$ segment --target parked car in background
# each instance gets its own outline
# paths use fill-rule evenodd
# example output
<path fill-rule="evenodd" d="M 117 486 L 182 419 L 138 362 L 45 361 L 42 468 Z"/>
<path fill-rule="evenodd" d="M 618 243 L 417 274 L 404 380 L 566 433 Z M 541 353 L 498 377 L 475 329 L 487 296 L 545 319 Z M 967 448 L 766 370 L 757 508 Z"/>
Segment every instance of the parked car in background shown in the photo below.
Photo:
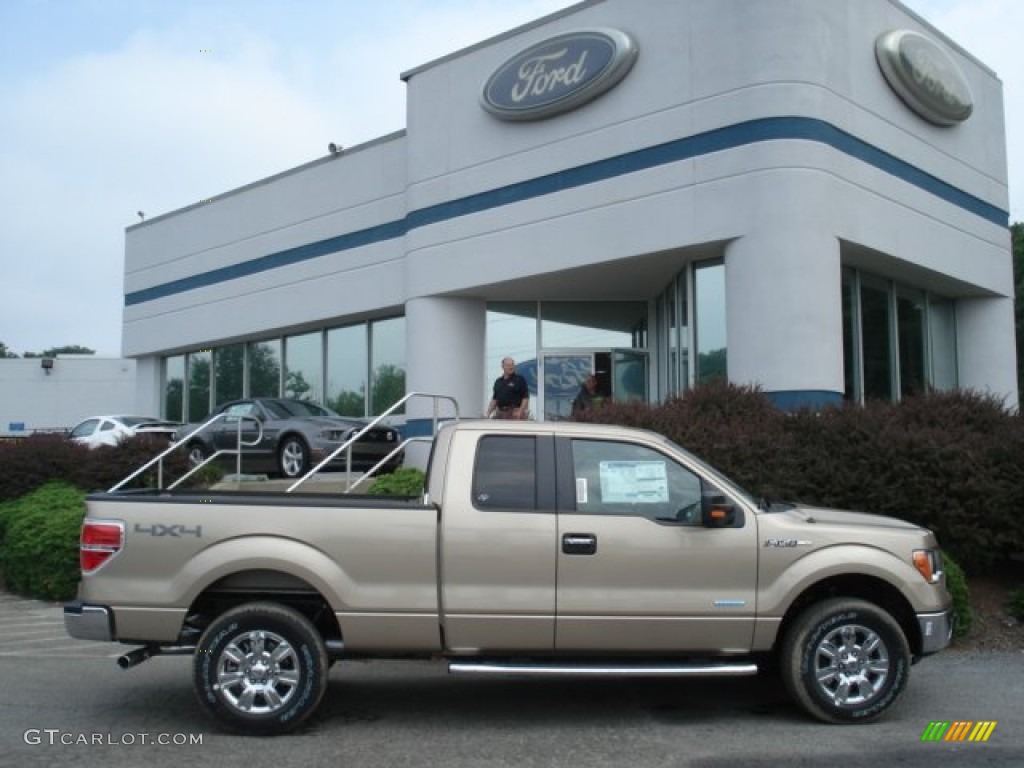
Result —
<path fill-rule="evenodd" d="M 152 435 L 166 439 L 169 443 L 181 425 L 179 423 L 163 420 L 156 417 L 121 415 L 106 415 L 87 418 L 75 426 L 71 431 L 69 437 L 74 441 L 95 448 L 103 445 L 112 446 L 125 439 L 139 435 Z"/>
<path fill-rule="evenodd" d="M 190 461 L 196 465 L 218 450 L 236 448 L 242 435 L 242 471 L 274 473 L 289 478 L 300 477 L 368 424 L 365 420 L 341 416 L 329 409 L 311 402 L 281 398 L 249 398 L 224 403 L 204 422 L 216 415 L 224 416 L 188 439 L 187 448 Z M 352 445 L 352 469 L 369 470 L 401 442 L 400 434 L 391 427 L 375 426 Z M 401 466 L 404 456 L 400 452 L 381 469 L 388 473 Z M 198 423 L 179 428 L 177 439 L 184 439 L 202 424 Z M 229 453 L 218 458 L 226 468 L 236 466 L 237 456 Z M 342 452 L 331 464 L 330 468 L 345 469 L 347 452 Z"/>

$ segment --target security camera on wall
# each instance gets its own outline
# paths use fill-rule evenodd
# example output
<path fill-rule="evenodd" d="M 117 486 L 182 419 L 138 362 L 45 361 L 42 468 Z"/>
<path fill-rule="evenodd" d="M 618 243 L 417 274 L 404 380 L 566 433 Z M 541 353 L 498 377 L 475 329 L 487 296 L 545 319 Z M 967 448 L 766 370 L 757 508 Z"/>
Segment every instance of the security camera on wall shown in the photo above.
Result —
<path fill-rule="evenodd" d="M 328 146 L 329 152 L 332 154 L 340 154 L 342 150 L 342 147 L 332 142 Z"/>

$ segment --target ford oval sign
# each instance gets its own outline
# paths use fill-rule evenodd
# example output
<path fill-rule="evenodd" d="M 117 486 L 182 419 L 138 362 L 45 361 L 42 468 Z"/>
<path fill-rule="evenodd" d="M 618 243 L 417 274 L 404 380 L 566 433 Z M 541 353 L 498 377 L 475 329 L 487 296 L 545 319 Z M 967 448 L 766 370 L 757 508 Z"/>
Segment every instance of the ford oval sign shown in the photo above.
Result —
<path fill-rule="evenodd" d="M 951 57 L 936 43 L 922 34 L 908 30 L 894 30 L 880 36 L 876 42 L 876 58 L 883 74 L 891 87 L 910 108 L 929 121 L 939 125 L 952 125 L 964 121 L 971 115 L 973 108 L 972 97 L 966 80 Z"/>
<path fill-rule="evenodd" d="M 638 49 L 630 37 L 620 30 L 596 28 L 559 35 L 530 47 L 508 60 L 490 76 L 483 89 L 482 102 L 485 109 L 500 119 L 521 121 L 545 118 L 576 108 L 600 95 L 620 82 L 630 70 L 638 55 Z"/>

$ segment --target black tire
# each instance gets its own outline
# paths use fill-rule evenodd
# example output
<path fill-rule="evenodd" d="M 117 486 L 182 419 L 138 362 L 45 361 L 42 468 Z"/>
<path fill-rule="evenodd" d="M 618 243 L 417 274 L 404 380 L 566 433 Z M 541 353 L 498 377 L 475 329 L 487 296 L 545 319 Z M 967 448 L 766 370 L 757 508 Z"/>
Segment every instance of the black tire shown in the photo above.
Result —
<path fill-rule="evenodd" d="M 793 623 L 784 639 L 779 660 L 780 671 L 786 688 L 803 709 L 820 720 L 836 724 L 867 722 L 878 717 L 895 702 L 907 683 L 911 658 L 908 642 L 900 626 L 888 613 L 871 603 L 856 599 L 830 599 L 809 607 Z"/>
<path fill-rule="evenodd" d="M 282 440 L 278 449 L 278 470 L 283 477 L 290 478 L 298 478 L 305 474 L 310 468 L 310 453 L 306 444 L 300 437 L 289 435 Z"/>
<path fill-rule="evenodd" d="M 316 710 L 326 690 L 328 678 L 328 657 L 323 640 L 310 621 L 292 608 L 275 603 L 257 602 L 242 605 L 228 611 L 212 622 L 202 635 L 193 662 L 193 687 L 203 710 L 227 730 L 250 735 L 272 735 L 287 732 L 298 726 Z"/>

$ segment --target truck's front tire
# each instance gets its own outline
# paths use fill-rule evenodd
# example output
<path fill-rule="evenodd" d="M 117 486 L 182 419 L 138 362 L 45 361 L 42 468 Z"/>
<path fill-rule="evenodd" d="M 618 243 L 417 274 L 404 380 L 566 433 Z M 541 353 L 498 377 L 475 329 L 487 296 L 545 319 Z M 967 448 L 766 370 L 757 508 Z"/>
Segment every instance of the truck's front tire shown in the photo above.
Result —
<path fill-rule="evenodd" d="M 854 599 L 831 599 L 811 606 L 796 618 L 783 641 L 779 661 L 783 680 L 789 692 L 803 708 L 813 716 L 830 723 L 866 722 L 879 716 L 897 699 L 907 682 L 911 657 L 907 640 L 898 623 L 885 611 L 866 601 Z"/>
<path fill-rule="evenodd" d="M 322 638 L 308 619 L 294 609 L 275 603 L 261 602 L 241 605 L 226 612 L 211 623 L 202 636 L 193 662 L 193 683 L 196 694 L 204 711 L 229 730 L 254 735 L 272 735 L 292 730 L 313 713 L 326 691 L 328 675 L 328 658 Z"/>

